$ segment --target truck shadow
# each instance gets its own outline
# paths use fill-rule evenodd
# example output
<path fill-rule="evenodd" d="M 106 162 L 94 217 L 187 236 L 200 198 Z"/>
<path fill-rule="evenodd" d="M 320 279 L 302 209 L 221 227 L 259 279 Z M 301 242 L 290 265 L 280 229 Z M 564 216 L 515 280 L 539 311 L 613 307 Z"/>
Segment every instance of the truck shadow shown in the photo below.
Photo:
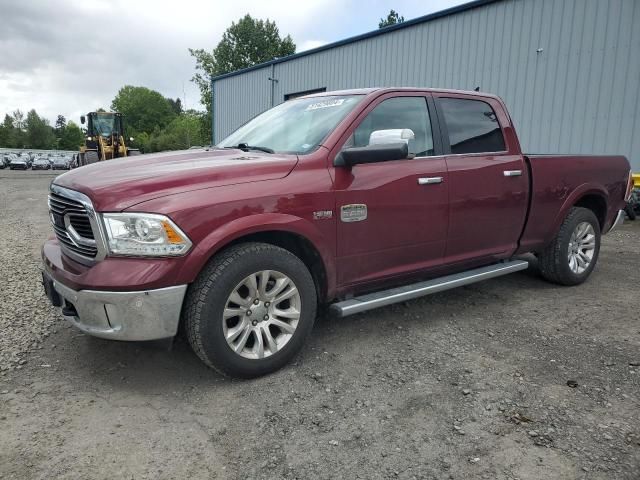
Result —
<path fill-rule="evenodd" d="M 527 270 L 503 277 L 344 318 L 336 318 L 326 311 L 320 313 L 311 336 L 296 359 L 282 370 L 262 379 L 250 380 L 229 379 L 204 365 L 193 352 L 183 336 L 178 336 L 175 341 L 137 342 L 115 342 L 77 334 L 73 329 L 69 339 L 75 355 L 65 355 L 58 365 L 68 371 L 71 381 L 82 385 L 83 378 L 110 390 L 133 391 L 143 394 L 154 394 L 172 389 L 182 393 L 194 388 L 239 383 L 268 381 L 278 376 L 296 374 L 291 369 L 297 369 L 299 374 L 326 366 L 317 354 L 330 351 L 340 355 L 356 350 L 367 356 L 371 344 L 379 340 L 382 332 L 400 328 L 413 329 L 426 335 L 447 327 L 448 323 L 474 315 L 472 308 L 480 305 L 509 309 L 520 301 L 511 294 L 515 289 L 522 298 L 544 289 L 558 288 L 541 280 L 534 265 Z"/>

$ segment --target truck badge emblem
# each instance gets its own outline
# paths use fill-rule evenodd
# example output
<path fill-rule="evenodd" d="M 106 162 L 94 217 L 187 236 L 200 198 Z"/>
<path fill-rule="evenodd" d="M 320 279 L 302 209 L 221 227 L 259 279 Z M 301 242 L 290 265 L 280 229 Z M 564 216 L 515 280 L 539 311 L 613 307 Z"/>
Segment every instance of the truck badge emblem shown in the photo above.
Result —
<path fill-rule="evenodd" d="M 350 204 L 348 205 L 343 205 L 341 208 L 341 221 L 346 223 L 362 221 L 367 219 L 367 204 Z"/>
<path fill-rule="evenodd" d="M 333 211 L 331 210 L 322 210 L 320 211 L 314 211 L 313 214 L 313 220 L 331 219 L 333 215 Z"/>

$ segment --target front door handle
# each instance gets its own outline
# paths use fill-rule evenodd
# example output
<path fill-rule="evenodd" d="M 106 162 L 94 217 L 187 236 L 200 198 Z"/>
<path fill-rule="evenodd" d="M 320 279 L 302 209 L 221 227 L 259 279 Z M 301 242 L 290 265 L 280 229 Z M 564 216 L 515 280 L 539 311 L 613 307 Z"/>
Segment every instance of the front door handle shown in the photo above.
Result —
<path fill-rule="evenodd" d="M 522 170 L 505 170 L 503 173 L 505 177 L 512 177 L 521 176 L 522 174 Z"/>
<path fill-rule="evenodd" d="M 420 177 L 422 178 L 418 178 L 418 184 L 420 185 L 439 184 L 443 182 L 443 177 Z"/>

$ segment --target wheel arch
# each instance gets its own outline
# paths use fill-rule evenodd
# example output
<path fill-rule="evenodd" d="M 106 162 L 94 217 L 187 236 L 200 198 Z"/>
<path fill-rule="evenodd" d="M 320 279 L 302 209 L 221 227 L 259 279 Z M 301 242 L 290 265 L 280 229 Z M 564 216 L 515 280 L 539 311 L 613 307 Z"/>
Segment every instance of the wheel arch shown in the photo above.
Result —
<path fill-rule="evenodd" d="M 601 231 L 604 231 L 607 213 L 607 201 L 603 195 L 599 193 L 588 193 L 579 198 L 574 204 L 573 206 L 586 208 L 592 211 L 597 216 Z"/>
<path fill-rule="evenodd" d="M 319 302 L 323 302 L 331 298 L 335 293 L 335 268 L 330 247 L 320 231 L 309 221 L 289 215 L 277 214 L 261 214 L 241 218 L 227 224 L 212 232 L 198 244 L 197 251 L 199 252 L 185 268 L 192 273 L 194 279 L 215 255 L 235 245 L 248 242 L 261 242 L 277 246 L 289 251 L 302 260 L 309 270 L 316 286 Z"/>
<path fill-rule="evenodd" d="M 321 303 L 326 300 L 328 287 L 326 267 L 318 250 L 311 241 L 299 234 L 284 230 L 265 230 L 238 237 L 225 245 L 217 251 L 217 253 L 238 244 L 250 242 L 257 242 L 270 244 L 284 249 L 294 254 L 306 265 L 314 280 L 319 301 Z"/>
<path fill-rule="evenodd" d="M 552 234 L 548 240 L 549 241 L 557 234 L 565 218 L 573 207 L 582 207 L 593 211 L 598 219 L 601 231 L 604 231 L 608 209 L 608 192 L 603 187 L 589 184 L 584 184 L 574 190 L 565 200 L 554 222 Z"/>

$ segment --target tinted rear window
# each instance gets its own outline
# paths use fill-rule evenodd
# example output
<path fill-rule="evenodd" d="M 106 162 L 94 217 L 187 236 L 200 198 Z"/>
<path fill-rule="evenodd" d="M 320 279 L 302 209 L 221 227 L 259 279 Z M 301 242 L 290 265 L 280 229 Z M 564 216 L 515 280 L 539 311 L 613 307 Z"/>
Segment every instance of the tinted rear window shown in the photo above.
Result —
<path fill-rule="evenodd" d="M 495 152 L 506 151 L 505 144 L 502 132 L 494 111 L 485 101 L 451 98 L 440 98 L 439 101 L 445 117 L 452 154 Z"/>

